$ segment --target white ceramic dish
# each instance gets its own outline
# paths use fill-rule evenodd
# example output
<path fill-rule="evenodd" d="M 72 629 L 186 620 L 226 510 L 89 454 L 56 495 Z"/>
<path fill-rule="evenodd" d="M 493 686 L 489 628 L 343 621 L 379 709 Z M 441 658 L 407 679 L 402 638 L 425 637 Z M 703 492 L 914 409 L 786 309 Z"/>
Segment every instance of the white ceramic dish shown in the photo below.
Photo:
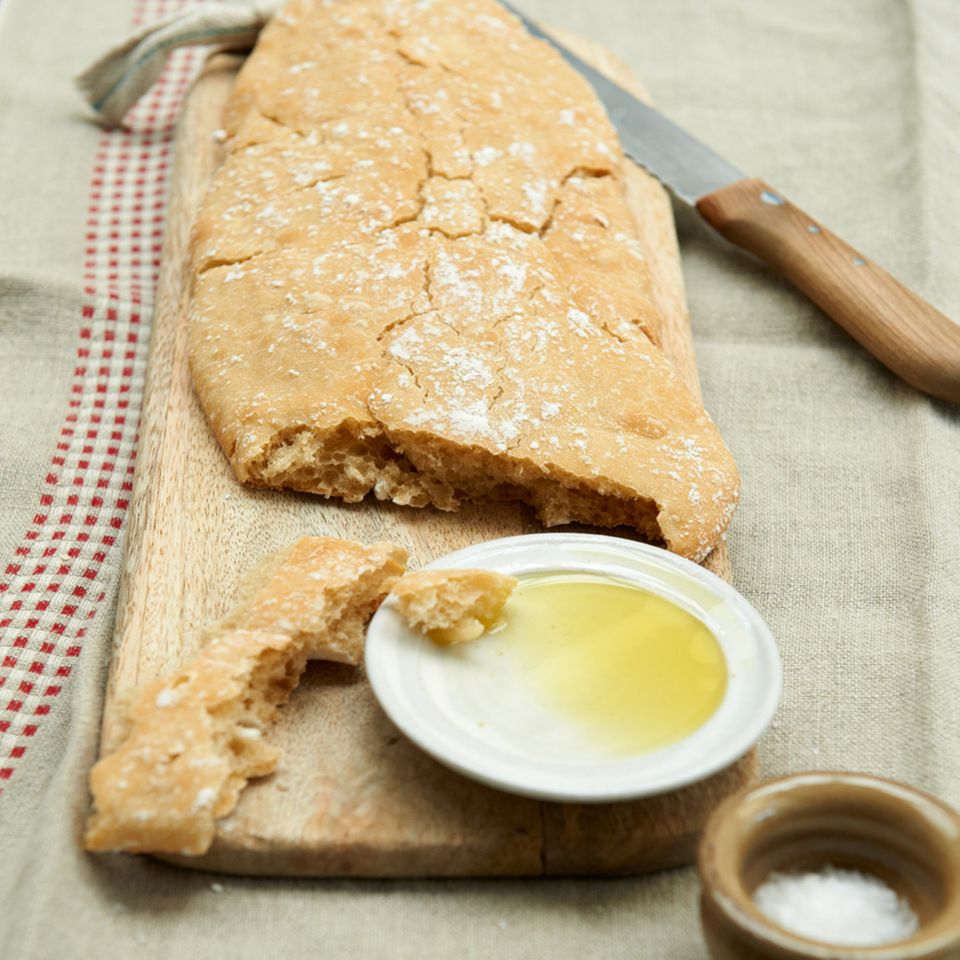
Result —
<path fill-rule="evenodd" d="M 374 692 L 387 715 L 406 736 L 441 763 L 484 784 L 521 795 L 559 802 L 603 802 L 622 801 L 670 791 L 703 779 L 734 762 L 754 744 L 774 716 L 782 688 L 781 665 L 775 641 L 758 613 L 731 585 L 706 570 L 667 551 L 623 539 L 590 534 L 546 533 L 488 541 L 454 552 L 427 565 L 432 568 L 488 568 L 512 575 L 555 572 L 605 574 L 665 596 L 702 620 L 716 637 L 727 662 L 728 684 L 722 703 L 704 725 L 686 738 L 657 751 L 639 755 L 613 756 L 599 751 L 576 725 L 559 717 L 537 701 L 518 675 L 517 664 L 498 643 L 496 634 L 452 648 L 442 648 L 408 629 L 389 598 L 370 622 L 366 646 L 366 668 Z"/>

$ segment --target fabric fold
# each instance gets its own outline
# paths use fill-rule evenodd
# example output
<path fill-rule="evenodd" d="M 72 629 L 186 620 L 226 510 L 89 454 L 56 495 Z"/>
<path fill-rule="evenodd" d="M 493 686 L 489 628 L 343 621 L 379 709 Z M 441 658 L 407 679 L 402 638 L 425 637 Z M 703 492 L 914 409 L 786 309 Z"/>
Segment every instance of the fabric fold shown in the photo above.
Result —
<path fill-rule="evenodd" d="M 253 46 L 261 29 L 281 5 L 281 0 L 255 0 L 251 3 L 206 3 L 168 15 L 142 28 L 101 56 L 75 78 L 77 88 L 99 118 L 108 126 L 119 126 L 130 109 L 157 80 L 173 51 L 184 46 L 214 46 L 226 50 L 244 50 Z"/>

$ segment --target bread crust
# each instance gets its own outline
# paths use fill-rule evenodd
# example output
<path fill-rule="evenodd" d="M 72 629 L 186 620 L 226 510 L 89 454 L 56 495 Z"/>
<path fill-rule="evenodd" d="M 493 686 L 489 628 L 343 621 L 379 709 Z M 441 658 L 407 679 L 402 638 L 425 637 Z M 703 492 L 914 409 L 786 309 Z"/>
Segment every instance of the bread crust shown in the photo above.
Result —
<path fill-rule="evenodd" d="M 646 260 L 626 198 L 623 151 L 603 110 L 585 81 L 492 0 L 353 0 L 349 3 L 294 0 L 270 23 L 241 72 L 227 110 L 228 152 L 200 210 L 192 245 L 195 279 L 190 317 L 190 360 L 197 392 L 213 429 L 240 481 L 358 500 L 368 495 L 402 504 L 454 509 L 466 500 L 517 499 L 532 505 L 545 524 L 630 525 L 648 539 L 699 561 L 720 541 L 738 499 L 738 471 L 716 428 L 658 347 L 661 327 Z"/>

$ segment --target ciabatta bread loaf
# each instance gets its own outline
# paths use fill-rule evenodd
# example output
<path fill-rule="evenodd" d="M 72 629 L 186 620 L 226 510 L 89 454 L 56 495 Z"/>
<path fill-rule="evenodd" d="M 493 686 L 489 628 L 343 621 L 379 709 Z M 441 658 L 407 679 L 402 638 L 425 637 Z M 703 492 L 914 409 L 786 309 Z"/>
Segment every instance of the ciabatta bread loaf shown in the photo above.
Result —
<path fill-rule="evenodd" d="M 532 505 L 545 524 L 626 525 L 680 553 L 700 560 L 718 543 L 737 501 L 738 473 L 718 431 L 659 349 L 660 324 L 645 257 L 626 198 L 623 153 L 604 111 L 586 83 L 547 45 L 530 37 L 494 0 L 294 0 L 270 23 L 241 72 L 226 115 L 227 154 L 201 209 L 193 242 L 194 291 L 190 317 L 190 355 L 195 386 L 211 426 L 241 481 L 357 500 L 369 494 L 402 504 L 453 509 L 467 500 L 518 499 Z"/>

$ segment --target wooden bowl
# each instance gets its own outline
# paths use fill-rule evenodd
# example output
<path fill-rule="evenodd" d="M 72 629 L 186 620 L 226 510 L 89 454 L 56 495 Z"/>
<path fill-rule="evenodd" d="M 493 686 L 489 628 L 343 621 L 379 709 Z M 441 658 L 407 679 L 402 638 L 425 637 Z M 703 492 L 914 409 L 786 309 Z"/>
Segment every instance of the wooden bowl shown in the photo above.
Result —
<path fill-rule="evenodd" d="M 889 780 L 854 773 L 808 772 L 771 780 L 737 793 L 719 805 L 707 825 L 699 848 L 698 863 L 701 885 L 701 920 L 710 955 L 718 960 L 960 960 L 960 816 L 947 805 L 925 793 Z M 909 902 L 921 923 L 917 932 L 907 939 L 880 946 L 852 947 L 819 942 L 788 932 L 771 921 L 753 904 L 752 893 L 772 871 L 814 871 L 828 865 L 875 874 Z"/>

